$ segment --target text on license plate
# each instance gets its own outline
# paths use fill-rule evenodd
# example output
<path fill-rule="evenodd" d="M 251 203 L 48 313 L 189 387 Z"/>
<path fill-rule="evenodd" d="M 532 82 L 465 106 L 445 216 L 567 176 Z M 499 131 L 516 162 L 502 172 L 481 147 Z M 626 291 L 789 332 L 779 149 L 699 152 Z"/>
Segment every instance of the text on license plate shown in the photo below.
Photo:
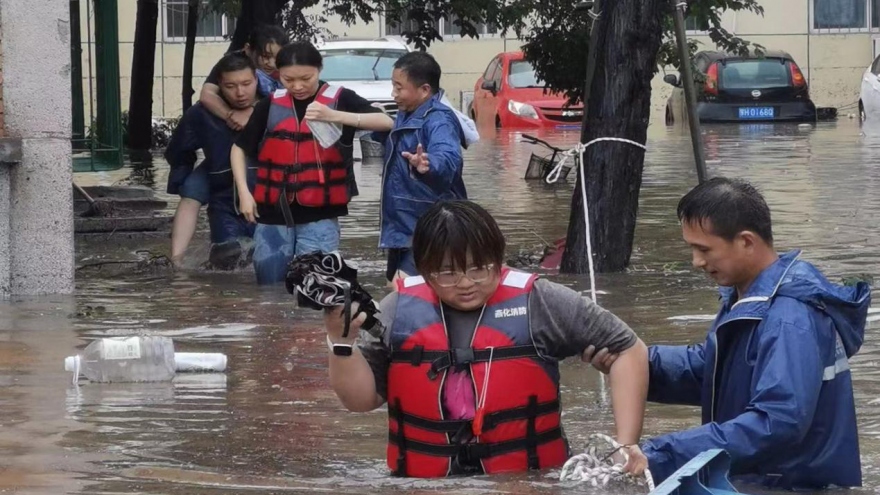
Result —
<path fill-rule="evenodd" d="M 773 107 L 739 107 L 739 119 L 759 119 L 774 118 L 775 114 Z"/>

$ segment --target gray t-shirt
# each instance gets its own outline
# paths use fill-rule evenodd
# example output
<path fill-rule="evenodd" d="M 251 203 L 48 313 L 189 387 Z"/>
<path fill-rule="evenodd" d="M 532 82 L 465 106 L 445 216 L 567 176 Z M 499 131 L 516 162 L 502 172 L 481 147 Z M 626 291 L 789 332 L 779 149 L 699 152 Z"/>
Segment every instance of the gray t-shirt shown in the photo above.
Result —
<path fill-rule="evenodd" d="M 620 353 L 636 343 L 637 337 L 631 328 L 616 316 L 569 288 L 543 279 L 538 279 L 529 297 L 530 328 L 535 345 L 541 357 L 552 360 L 562 360 L 571 356 L 579 355 L 592 344 L 597 349 L 608 348 L 611 353 Z M 393 291 L 380 302 L 379 327 L 384 327 L 381 338 L 374 337 L 362 331 L 360 349 L 370 365 L 375 377 L 377 391 L 383 398 L 387 396 L 387 379 L 390 362 L 390 329 L 396 313 L 398 294 Z M 480 311 L 463 312 L 444 307 L 452 347 L 468 347 L 479 319 Z"/>

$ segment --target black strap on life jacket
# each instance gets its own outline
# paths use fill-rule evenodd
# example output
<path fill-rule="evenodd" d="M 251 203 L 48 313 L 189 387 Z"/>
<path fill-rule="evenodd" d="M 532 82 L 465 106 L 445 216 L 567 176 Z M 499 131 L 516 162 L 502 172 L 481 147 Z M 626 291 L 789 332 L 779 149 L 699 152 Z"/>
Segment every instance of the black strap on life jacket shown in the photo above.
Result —
<path fill-rule="evenodd" d="M 528 405 L 526 408 L 527 422 L 526 447 L 529 469 L 534 470 L 540 469 L 539 458 L 537 452 L 538 443 L 536 429 L 536 424 L 538 404 L 536 395 L 530 395 Z"/>
<path fill-rule="evenodd" d="M 404 424 L 403 416 L 397 417 L 397 434 L 389 433 L 389 437 L 393 436 L 397 439 L 395 444 L 398 446 L 397 468 L 395 472 L 396 476 L 406 477 L 406 453 L 408 445 L 408 441 L 405 437 Z M 401 408 L 401 402 L 400 398 L 396 398 L 394 407 L 399 411 Z"/>
<path fill-rule="evenodd" d="M 537 417 L 553 413 L 559 413 L 561 403 L 557 400 L 541 403 L 537 403 L 537 396 L 531 396 L 529 405 L 490 413 L 484 416 L 483 431 L 488 431 L 503 423 L 524 420 L 528 420 L 533 430 Z M 438 433 L 449 433 L 454 434 L 464 429 L 471 430 L 472 420 L 432 420 L 401 411 L 395 402 L 394 406 L 389 405 L 388 410 L 390 418 L 417 428 Z M 531 402 L 534 397 L 534 404 Z"/>
<path fill-rule="evenodd" d="M 459 371 L 465 369 L 467 365 L 474 363 L 485 362 L 500 360 L 530 357 L 539 357 L 538 353 L 534 345 L 523 345 L 521 346 L 511 346 L 477 350 L 470 348 L 454 348 L 447 351 L 425 351 L 423 347 L 419 346 L 411 350 L 394 350 L 391 355 L 391 362 L 406 362 L 416 366 L 428 362 L 432 363 L 428 374 L 429 379 L 434 380 L 443 371 L 451 367 Z"/>
<path fill-rule="evenodd" d="M 435 444 L 417 441 L 410 439 L 405 439 L 405 449 L 409 451 L 436 457 L 450 458 L 460 456 L 467 461 L 476 461 L 528 449 L 529 440 L 524 438 L 492 443 L 444 444 Z M 562 438 L 562 429 L 558 427 L 534 435 L 534 441 L 536 445 L 542 445 Z M 394 433 L 389 433 L 389 443 L 398 446 L 399 452 L 403 451 L 401 444 L 404 440 L 401 435 Z M 398 468 L 401 462 L 398 458 Z"/>

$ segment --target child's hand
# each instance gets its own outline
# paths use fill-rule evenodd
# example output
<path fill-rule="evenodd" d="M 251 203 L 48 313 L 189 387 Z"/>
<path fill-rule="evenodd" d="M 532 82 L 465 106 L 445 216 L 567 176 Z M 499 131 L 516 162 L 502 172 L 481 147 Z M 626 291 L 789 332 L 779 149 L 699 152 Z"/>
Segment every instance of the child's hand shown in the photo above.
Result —
<path fill-rule="evenodd" d="M 409 164 L 421 174 L 427 173 L 430 169 L 430 165 L 428 153 L 424 152 L 422 145 L 418 144 L 417 148 L 415 153 L 402 152 L 402 156 L 409 161 Z"/>
<path fill-rule="evenodd" d="M 253 111 L 253 107 L 247 107 L 249 108 L 238 110 L 232 110 L 229 115 L 226 121 L 227 125 L 232 129 L 236 131 L 242 130 L 247 124 Z"/>

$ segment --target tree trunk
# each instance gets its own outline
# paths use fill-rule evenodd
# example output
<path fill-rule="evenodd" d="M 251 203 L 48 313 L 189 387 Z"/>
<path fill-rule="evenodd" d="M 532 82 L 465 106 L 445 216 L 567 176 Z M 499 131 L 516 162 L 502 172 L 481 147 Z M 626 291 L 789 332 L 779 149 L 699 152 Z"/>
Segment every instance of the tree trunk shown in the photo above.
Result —
<path fill-rule="evenodd" d="M 605 137 L 617 137 L 645 143 L 650 113 L 651 81 L 655 73 L 662 32 L 662 21 L 668 10 L 668 0 L 601 0 L 602 14 L 595 27 L 590 51 L 595 57 L 594 72 L 586 102 L 582 143 Z M 601 142 L 586 148 L 584 159 L 594 264 L 597 272 L 622 271 L 628 266 L 632 250 L 645 153 L 642 149 L 630 144 L 614 142 Z M 563 273 L 587 273 L 589 269 L 581 189 L 583 185 L 579 174 L 573 197 L 569 228 L 561 269 Z"/>
<path fill-rule="evenodd" d="M 193 88 L 193 65 L 195 42 L 198 24 L 200 0 L 189 0 L 188 6 L 184 62 L 182 85 L 182 112 L 186 112 L 192 105 L 192 97 L 195 92 Z"/>
<path fill-rule="evenodd" d="M 236 24 L 236 28 L 228 51 L 234 51 L 243 49 L 251 33 L 255 26 L 263 24 L 277 24 L 281 13 L 288 0 L 247 0 L 242 2 L 241 10 Z"/>
<path fill-rule="evenodd" d="M 159 11 L 158 0 L 138 0 L 137 5 L 136 24 L 132 64 L 129 108 L 128 131 L 128 148 L 135 150 L 150 150 L 152 137 L 152 118 L 153 88 L 157 24 Z"/>

